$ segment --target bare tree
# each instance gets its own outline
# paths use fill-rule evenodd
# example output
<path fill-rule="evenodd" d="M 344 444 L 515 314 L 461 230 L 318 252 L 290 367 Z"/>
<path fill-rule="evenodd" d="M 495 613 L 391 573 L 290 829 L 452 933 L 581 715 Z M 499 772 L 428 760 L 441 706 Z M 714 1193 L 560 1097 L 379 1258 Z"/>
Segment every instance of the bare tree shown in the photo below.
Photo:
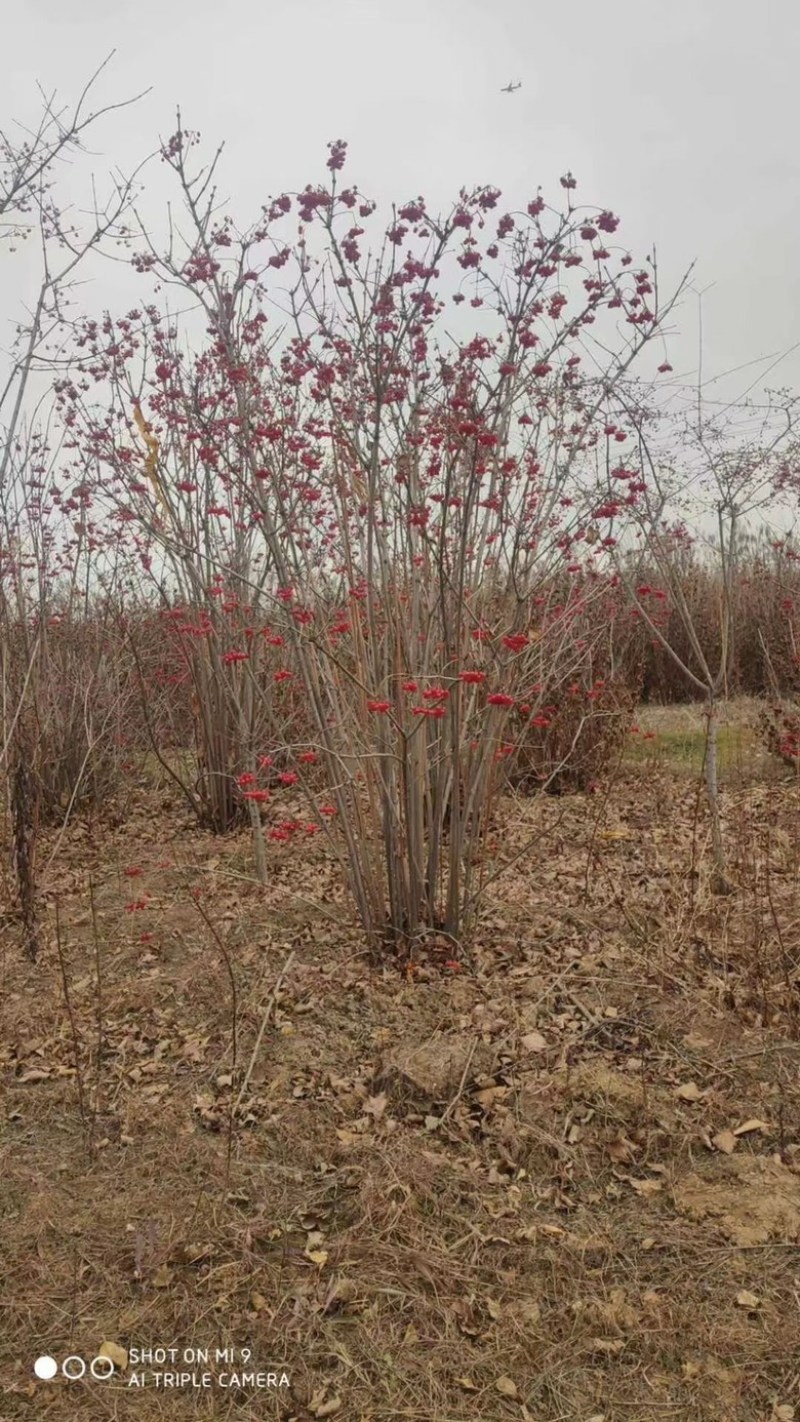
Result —
<path fill-rule="evenodd" d="M 14 813 L 18 896 L 30 955 L 36 956 L 35 842 L 38 819 L 36 767 L 43 758 L 46 739 L 42 718 L 42 688 L 54 672 L 48 662 L 42 594 L 50 589 L 52 546 L 41 525 L 41 491 L 53 468 L 48 421 L 41 418 L 50 383 L 36 395 L 34 376 L 68 371 L 68 318 L 70 291 L 78 271 L 92 252 L 105 252 L 126 235 L 125 220 L 137 177 L 113 176 L 105 198 L 91 183 L 91 200 L 85 212 L 74 212 L 59 196 L 62 171 L 105 117 L 136 99 L 97 107 L 92 96 L 108 60 L 92 76 L 73 105 L 60 105 L 55 95 L 40 94 L 38 118 L 31 128 L 17 122 L 0 129 L 0 250 L 9 261 L 21 243 L 38 245 L 38 275 L 30 292 L 22 298 L 20 315 L 8 313 L 14 330 L 9 348 L 0 354 L 0 591 L 0 764 L 9 762 L 9 802 Z M 74 545 L 77 559 L 84 553 L 85 539 L 78 537 Z"/>
<path fill-rule="evenodd" d="M 113 175 L 106 198 L 101 198 L 93 182 L 91 202 L 85 214 L 75 215 L 60 202 L 58 184 L 60 169 L 84 148 L 85 138 L 105 117 L 136 102 L 142 95 L 104 106 L 94 106 L 91 98 L 101 75 L 110 61 L 111 55 L 92 76 L 73 105 L 59 105 L 55 94 L 40 93 L 40 112 L 33 129 L 18 123 L 0 129 L 0 248 L 13 253 L 22 242 L 38 242 L 40 253 L 38 285 L 24 302 L 26 310 L 16 322 L 15 335 L 0 377 L 0 486 L 5 485 L 14 446 L 24 416 L 31 377 L 37 369 L 52 370 L 58 360 L 59 336 L 63 332 L 69 289 L 79 267 L 91 251 L 102 250 L 108 241 L 126 236 L 124 218 L 131 201 L 137 174 L 125 178 Z"/>
<path fill-rule="evenodd" d="M 676 452 L 669 461 L 657 454 L 657 422 L 641 403 L 628 414 L 639 435 L 638 468 L 625 470 L 607 463 L 604 513 L 613 519 L 620 485 L 614 479 L 638 480 L 641 487 L 634 514 L 637 542 L 623 540 L 612 548 L 613 561 L 638 616 L 705 703 L 706 724 L 705 781 L 710 822 L 713 863 L 712 888 L 719 893 L 731 892 L 719 802 L 718 734 L 720 706 L 729 696 L 736 640 L 736 599 L 743 543 L 750 518 L 774 512 L 797 457 L 797 399 L 781 391 L 759 403 L 733 403 L 708 419 L 700 397 L 690 419 L 680 421 Z M 688 598 L 681 552 L 700 542 L 716 570 L 720 587 L 716 647 L 712 649 Z M 669 633 L 668 609 L 690 651 L 679 651 Z"/>

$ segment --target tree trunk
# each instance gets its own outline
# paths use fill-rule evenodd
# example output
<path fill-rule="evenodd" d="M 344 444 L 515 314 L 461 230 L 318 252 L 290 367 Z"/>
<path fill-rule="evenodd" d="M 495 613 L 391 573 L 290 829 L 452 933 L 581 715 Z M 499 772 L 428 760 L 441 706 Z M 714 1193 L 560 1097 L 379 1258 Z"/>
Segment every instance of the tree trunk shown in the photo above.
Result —
<path fill-rule="evenodd" d="M 711 826 L 713 863 L 712 890 L 715 894 L 730 894 L 733 890 L 733 886 L 727 876 L 719 803 L 718 774 L 718 720 L 716 703 L 713 698 L 708 701 L 706 712 L 707 725 L 706 758 L 705 765 L 707 798 L 709 807 Z"/>

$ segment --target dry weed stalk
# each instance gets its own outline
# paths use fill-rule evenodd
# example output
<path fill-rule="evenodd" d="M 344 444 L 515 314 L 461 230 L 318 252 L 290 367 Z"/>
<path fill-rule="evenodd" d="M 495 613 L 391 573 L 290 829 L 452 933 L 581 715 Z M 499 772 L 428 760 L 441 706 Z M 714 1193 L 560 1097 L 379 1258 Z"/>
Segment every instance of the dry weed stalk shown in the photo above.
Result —
<path fill-rule="evenodd" d="M 36 856 L 39 814 L 35 785 L 31 774 L 28 746 L 24 737 L 17 735 L 15 739 L 9 786 L 13 827 L 13 860 L 19 908 L 23 929 L 25 950 L 32 963 L 36 961 L 39 949 L 37 905 Z"/>

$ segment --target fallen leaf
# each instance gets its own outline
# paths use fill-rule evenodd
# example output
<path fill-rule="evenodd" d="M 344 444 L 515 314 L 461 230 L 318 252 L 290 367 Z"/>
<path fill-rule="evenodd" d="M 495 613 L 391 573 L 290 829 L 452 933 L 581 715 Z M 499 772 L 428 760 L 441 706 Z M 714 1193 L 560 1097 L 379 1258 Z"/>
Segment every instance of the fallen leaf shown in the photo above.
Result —
<path fill-rule="evenodd" d="M 333 1416 L 341 1409 L 342 1403 L 341 1397 L 337 1394 L 325 1401 L 324 1392 L 320 1390 L 313 1395 L 309 1403 L 309 1410 L 313 1416 L 320 1419 Z"/>
<path fill-rule="evenodd" d="M 16 1079 L 19 1084 L 31 1084 L 50 1079 L 51 1074 L 49 1070 L 34 1068 L 24 1073 Z"/>
<path fill-rule="evenodd" d="M 328 1261 L 329 1256 L 328 1251 L 312 1249 L 305 1251 L 305 1257 L 322 1269 Z"/>
<path fill-rule="evenodd" d="M 470 1392 L 477 1392 L 478 1388 L 473 1379 L 467 1376 L 456 1378 L 456 1383 L 464 1390 Z"/>
<path fill-rule="evenodd" d="M 97 1356 L 106 1358 L 112 1362 L 116 1371 L 124 1372 L 128 1365 L 128 1354 L 125 1348 L 115 1342 L 107 1341 L 100 1345 Z"/>
<path fill-rule="evenodd" d="M 737 1141 L 736 1135 L 730 1130 L 723 1130 L 715 1135 L 712 1139 L 712 1143 L 717 1150 L 729 1155 L 732 1154 L 736 1147 Z"/>
<path fill-rule="evenodd" d="M 518 1397 L 518 1391 L 516 1385 L 510 1377 L 503 1375 L 496 1380 L 494 1385 L 496 1390 L 505 1397 L 514 1398 Z"/>
<path fill-rule="evenodd" d="M 738 1127 L 734 1129 L 733 1134 L 737 1137 L 756 1131 L 769 1132 L 770 1128 L 769 1124 L 764 1121 L 757 1118 L 751 1118 Z"/>
<path fill-rule="evenodd" d="M 336 1306 L 346 1304 L 354 1299 L 357 1293 L 357 1287 L 354 1281 L 343 1277 L 336 1277 L 331 1281 L 322 1311 L 327 1312 Z"/>
<path fill-rule="evenodd" d="M 758 1309 L 760 1305 L 760 1298 L 749 1290 L 742 1290 L 736 1296 L 736 1304 L 740 1307 L 750 1310 Z"/>
<path fill-rule="evenodd" d="M 663 1182 L 655 1179 L 637 1179 L 632 1177 L 628 1177 L 631 1187 L 640 1195 L 644 1196 L 653 1195 L 660 1192 L 663 1188 Z"/>
<path fill-rule="evenodd" d="M 384 1093 L 370 1098 L 365 1104 L 363 1108 L 364 1112 L 372 1116 L 376 1120 L 380 1119 L 384 1112 L 388 1103 L 388 1098 Z"/>
<path fill-rule="evenodd" d="M 690 1081 L 675 1088 L 674 1094 L 681 1099 L 688 1102 L 695 1102 L 699 1100 L 702 1094 L 696 1082 Z"/>
<path fill-rule="evenodd" d="M 172 1281 L 172 1274 L 166 1265 L 161 1265 L 152 1277 L 152 1283 L 153 1287 L 160 1289 L 169 1287 Z"/>
<path fill-rule="evenodd" d="M 634 1158 L 638 1148 L 622 1134 L 618 1134 L 607 1144 L 607 1150 L 610 1157 L 615 1163 L 626 1163 Z"/>
<path fill-rule="evenodd" d="M 547 1050 L 547 1041 L 539 1031 L 533 1031 L 524 1035 L 520 1040 L 520 1046 L 525 1052 L 532 1053 L 539 1053 Z"/>
<path fill-rule="evenodd" d="M 496 1085 L 479 1090 L 476 1094 L 476 1100 L 484 1110 L 490 1110 L 497 1100 L 502 1100 L 508 1093 L 508 1087 L 501 1085 Z"/>
<path fill-rule="evenodd" d="M 261 1293 L 254 1291 L 250 1297 L 250 1302 L 251 1306 L 256 1312 L 260 1312 L 266 1309 L 268 1306 L 267 1300 Z"/>
<path fill-rule="evenodd" d="M 691 1032 L 683 1037 L 683 1043 L 691 1050 L 701 1051 L 712 1046 L 712 1040 L 704 1035 Z"/>

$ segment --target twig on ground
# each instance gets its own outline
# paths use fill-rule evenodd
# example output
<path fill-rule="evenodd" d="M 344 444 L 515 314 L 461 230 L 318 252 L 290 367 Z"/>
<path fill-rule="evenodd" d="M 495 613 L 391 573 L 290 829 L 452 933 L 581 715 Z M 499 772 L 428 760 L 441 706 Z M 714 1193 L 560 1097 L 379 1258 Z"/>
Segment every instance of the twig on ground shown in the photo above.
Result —
<path fill-rule="evenodd" d="M 283 981 L 295 958 L 295 951 L 292 950 L 286 960 L 278 976 L 272 993 L 268 1001 L 245 1075 L 237 1098 L 234 1107 L 234 1112 L 238 1110 L 249 1084 L 266 1027 Z"/>
<path fill-rule="evenodd" d="M 473 1041 L 462 1074 L 458 1089 L 443 1113 L 441 1119 L 442 1122 L 448 1119 L 463 1094 L 469 1071 L 478 1043 L 477 1036 Z"/>

